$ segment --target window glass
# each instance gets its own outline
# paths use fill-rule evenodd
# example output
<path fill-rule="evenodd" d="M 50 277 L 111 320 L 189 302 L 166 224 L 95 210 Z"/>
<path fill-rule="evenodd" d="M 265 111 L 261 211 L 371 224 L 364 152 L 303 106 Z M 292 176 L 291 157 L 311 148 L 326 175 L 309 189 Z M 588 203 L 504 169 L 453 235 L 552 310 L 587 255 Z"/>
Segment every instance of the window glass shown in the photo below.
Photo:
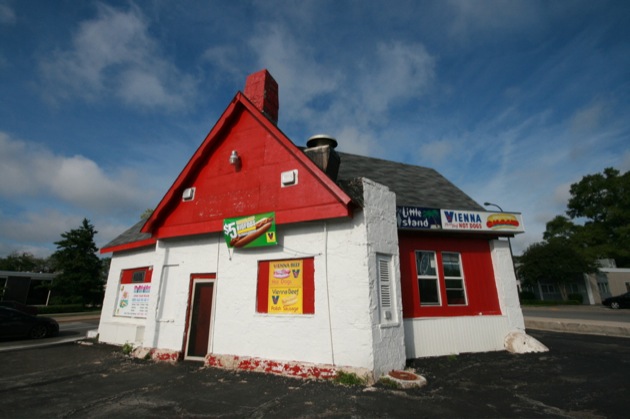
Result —
<path fill-rule="evenodd" d="M 442 258 L 442 264 L 444 275 L 447 300 L 447 305 L 465 305 L 467 304 L 461 266 L 459 253 L 449 252 L 444 252 L 441 254 Z"/>
<path fill-rule="evenodd" d="M 435 253 L 428 251 L 416 251 L 416 260 L 418 277 L 420 300 L 421 305 L 440 305 L 440 296 L 438 282 L 438 277 L 436 271 Z"/>

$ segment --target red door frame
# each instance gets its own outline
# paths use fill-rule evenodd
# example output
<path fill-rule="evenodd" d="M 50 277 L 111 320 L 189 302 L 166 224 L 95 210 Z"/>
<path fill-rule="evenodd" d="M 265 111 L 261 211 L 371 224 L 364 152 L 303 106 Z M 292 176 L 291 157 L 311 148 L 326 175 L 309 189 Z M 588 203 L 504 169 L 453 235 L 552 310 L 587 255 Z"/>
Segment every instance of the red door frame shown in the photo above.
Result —
<path fill-rule="evenodd" d="M 182 355 L 185 360 L 187 357 L 188 343 L 188 339 L 190 331 L 191 319 L 194 297 L 194 287 L 196 283 L 203 282 L 213 282 L 216 288 L 216 273 L 203 273 L 201 274 L 191 274 L 189 285 L 188 299 L 186 313 L 186 319 L 182 349 Z M 214 298 L 215 290 L 213 287 L 212 305 L 212 309 L 210 323 L 210 327 L 212 330 L 213 315 L 215 303 Z"/>

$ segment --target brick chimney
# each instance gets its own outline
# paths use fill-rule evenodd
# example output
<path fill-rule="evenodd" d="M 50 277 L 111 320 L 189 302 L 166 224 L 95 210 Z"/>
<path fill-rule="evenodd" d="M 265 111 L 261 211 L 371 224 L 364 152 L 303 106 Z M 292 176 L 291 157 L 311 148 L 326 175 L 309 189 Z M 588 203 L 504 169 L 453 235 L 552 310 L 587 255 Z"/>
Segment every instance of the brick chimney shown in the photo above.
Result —
<path fill-rule="evenodd" d="M 278 118 L 279 103 L 278 88 L 278 84 L 267 70 L 264 69 L 248 76 L 246 80 L 244 95 L 269 119 L 275 124 L 277 124 Z"/>

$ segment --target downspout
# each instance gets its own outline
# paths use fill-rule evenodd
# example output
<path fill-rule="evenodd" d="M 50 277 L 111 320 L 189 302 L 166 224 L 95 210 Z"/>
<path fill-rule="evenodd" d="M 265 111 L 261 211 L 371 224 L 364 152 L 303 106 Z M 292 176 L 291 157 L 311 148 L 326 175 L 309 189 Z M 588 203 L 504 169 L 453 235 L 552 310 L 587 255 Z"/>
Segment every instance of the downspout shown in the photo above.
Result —
<path fill-rule="evenodd" d="M 327 222 L 324 222 L 324 269 L 326 284 L 326 288 L 327 304 L 328 312 L 329 334 L 330 345 L 331 355 L 331 364 L 335 366 L 334 346 L 334 342 L 332 330 L 331 308 L 330 303 L 329 281 L 328 268 L 328 239 Z"/>

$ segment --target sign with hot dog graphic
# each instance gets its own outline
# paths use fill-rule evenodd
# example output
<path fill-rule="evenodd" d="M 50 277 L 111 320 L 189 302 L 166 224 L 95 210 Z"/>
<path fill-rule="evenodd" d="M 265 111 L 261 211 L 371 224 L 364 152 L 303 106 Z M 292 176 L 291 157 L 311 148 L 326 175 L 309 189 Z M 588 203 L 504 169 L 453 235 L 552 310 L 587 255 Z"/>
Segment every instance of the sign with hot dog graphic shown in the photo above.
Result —
<path fill-rule="evenodd" d="M 292 260 L 270 261 L 269 267 L 268 314 L 303 314 L 303 260 L 298 259 Z"/>
<path fill-rule="evenodd" d="M 460 230 L 486 232 L 491 231 L 504 231 L 512 233 L 522 233 L 524 230 L 522 215 L 518 213 L 470 211 L 466 210 L 447 210 L 441 209 L 441 220 L 442 228 L 446 230 Z"/>
<path fill-rule="evenodd" d="M 225 219 L 223 224 L 225 241 L 229 248 L 244 248 L 277 245 L 276 235 L 275 216 L 275 212 L 270 212 L 251 216 Z"/>

